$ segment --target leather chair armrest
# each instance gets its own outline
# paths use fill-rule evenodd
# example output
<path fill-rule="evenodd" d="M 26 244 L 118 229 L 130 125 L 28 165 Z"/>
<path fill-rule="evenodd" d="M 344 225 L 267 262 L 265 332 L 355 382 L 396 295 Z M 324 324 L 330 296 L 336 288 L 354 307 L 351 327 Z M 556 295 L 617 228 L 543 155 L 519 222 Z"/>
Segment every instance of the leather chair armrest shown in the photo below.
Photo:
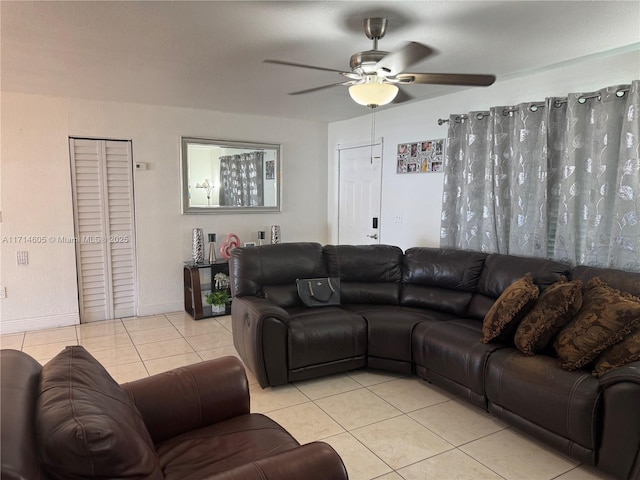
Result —
<path fill-rule="evenodd" d="M 288 324 L 290 317 L 287 311 L 267 299 L 251 296 L 235 297 L 232 306 L 232 325 L 234 345 L 244 363 L 255 376 L 262 388 L 269 386 L 284 384 L 288 382 L 287 361 L 287 352 Z M 268 350 L 268 356 L 264 354 Z"/>
<path fill-rule="evenodd" d="M 610 371 L 599 379 L 603 389 L 603 411 L 601 415 L 604 420 L 601 429 L 600 446 L 598 452 L 597 467 L 617 478 L 639 478 L 640 468 L 640 458 L 638 454 L 640 447 L 640 410 L 638 406 L 640 402 L 640 361 L 635 361 Z"/>
<path fill-rule="evenodd" d="M 153 441 L 157 443 L 197 428 L 249 413 L 250 403 L 248 384 L 244 367 L 238 358 L 230 356 L 190 365 L 121 385 L 141 413 Z"/>
<path fill-rule="evenodd" d="M 303 446 L 268 457 L 259 460 L 216 475 L 208 480 L 328 480 L 348 480 L 348 475 L 341 459 L 332 447 L 323 442 L 313 442 Z"/>
<path fill-rule="evenodd" d="M 615 369 L 608 372 L 599 379 L 600 383 L 604 388 L 622 382 L 630 382 L 640 384 L 640 361 L 634 361 L 636 362 L 631 362 L 621 367 Z"/>
<path fill-rule="evenodd" d="M 235 297 L 232 304 L 232 310 L 235 304 L 237 313 L 241 315 L 244 314 L 256 319 L 257 320 L 268 317 L 273 317 L 287 323 L 290 317 L 287 311 L 274 303 L 270 299 L 251 296 L 245 296 L 243 297 Z"/>

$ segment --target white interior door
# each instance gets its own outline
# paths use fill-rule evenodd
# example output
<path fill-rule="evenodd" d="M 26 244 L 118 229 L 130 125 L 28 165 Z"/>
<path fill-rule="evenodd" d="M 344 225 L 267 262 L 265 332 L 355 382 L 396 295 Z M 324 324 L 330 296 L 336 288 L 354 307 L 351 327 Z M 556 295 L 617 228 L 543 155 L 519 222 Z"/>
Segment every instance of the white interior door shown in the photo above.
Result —
<path fill-rule="evenodd" d="M 372 146 L 368 144 L 361 146 L 338 148 L 339 182 L 338 229 L 338 243 L 356 245 L 375 244 L 380 243 L 380 226 L 382 163 L 382 143 L 378 142 Z"/>
<path fill-rule="evenodd" d="M 117 141 L 70 138 L 70 149 L 73 192 L 80 316 L 81 322 L 86 322 L 132 316 L 136 314 L 136 286 L 133 184 L 133 166 L 130 141 Z"/>

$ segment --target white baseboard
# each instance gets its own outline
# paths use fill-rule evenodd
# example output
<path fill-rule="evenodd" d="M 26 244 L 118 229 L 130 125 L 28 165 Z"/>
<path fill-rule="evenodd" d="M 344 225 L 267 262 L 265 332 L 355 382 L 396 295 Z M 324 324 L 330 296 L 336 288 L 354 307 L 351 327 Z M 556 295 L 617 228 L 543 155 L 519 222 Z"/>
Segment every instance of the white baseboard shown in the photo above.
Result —
<path fill-rule="evenodd" d="M 56 315 L 28 318 L 5 321 L 0 322 L 0 334 L 6 334 L 68 326 L 76 325 L 80 324 L 79 313 L 70 314 Z M 180 302 L 163 304 L 138 306 L 138 316 L 147 316 L 168 313 L 179 312 L 184 310 L 184 304 Z"/>
<path fill-rule="evenodd" d="M 28 318 L 5 321 L 0 323 L 0 334 L 5 334 L 53 328 L 67 326 L 78 325 L 80 322 L 78 313 L 69 314 L 56 315 Z"/>
<path fill-rule="evenodd" d="M 145 316 L 162 314 L 167 313 L 179 312 L 184 310 L 184 302 L 175 302 L 173 303 L 160 304 L 152 305 L 138 305 L 138 316 Z"/>

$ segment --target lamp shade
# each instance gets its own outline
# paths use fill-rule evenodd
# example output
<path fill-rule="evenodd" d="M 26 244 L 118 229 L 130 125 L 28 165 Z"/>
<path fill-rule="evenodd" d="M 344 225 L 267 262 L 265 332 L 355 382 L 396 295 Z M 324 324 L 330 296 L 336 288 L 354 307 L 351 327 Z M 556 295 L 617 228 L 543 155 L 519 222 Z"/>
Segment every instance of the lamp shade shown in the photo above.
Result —
<path fill-rule="evenodd" d="M 399 90 L 398 87 L 392 84 L 384 83 L 364 83 L 350 86 L 349 89 L 349 93 L 351 97 L 356 103 L 367 106 L 375 107 L 388 104 L 395 98 Z"/>

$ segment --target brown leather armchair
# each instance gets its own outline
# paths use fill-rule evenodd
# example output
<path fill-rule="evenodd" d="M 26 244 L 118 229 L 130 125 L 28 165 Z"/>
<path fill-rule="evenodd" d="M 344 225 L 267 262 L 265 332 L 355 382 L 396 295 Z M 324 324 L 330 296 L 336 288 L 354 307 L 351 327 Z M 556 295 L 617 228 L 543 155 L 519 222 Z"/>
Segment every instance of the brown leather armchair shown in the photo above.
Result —
<path fill-rule="evenodd" d="M 60 355 L 43 367 L 27 354 L 14 350 L 0 350 L 1 380 L 1 476 L 3 480 L 17 479 L 134 478 L 195 480 L 200 479 L 242 479 L 339 480 L 349 478 L 341 459 L 328 444 L 315 442 L 301 446 L 285 429 L 264 415 L 249 413 L 250 399 L 244 367 L 236 357 L 227 357 L 184 367 L 118 386 L 99 363 L 82 347 L 67 347 Z M 148 448 L 149 454 L 140 455 L 136 450 Z"/>

